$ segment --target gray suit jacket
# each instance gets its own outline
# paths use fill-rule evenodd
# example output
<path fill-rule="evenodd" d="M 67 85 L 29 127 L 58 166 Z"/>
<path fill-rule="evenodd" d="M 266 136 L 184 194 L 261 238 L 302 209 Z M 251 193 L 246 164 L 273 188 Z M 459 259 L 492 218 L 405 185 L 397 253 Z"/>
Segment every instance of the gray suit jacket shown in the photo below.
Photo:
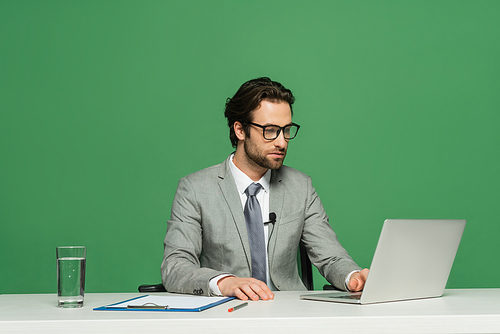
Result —
<path fill-rule="evenodd" d="M 209 280 L 218 275 L 228 273 L 241 277 L 251 277 L 251 266 L 250 249 L 242 204 L 230 169 L 229 158 L 221 164 L 190 174 L 180 180 L 175 197 L 164 243 L 164 257 L 161 267 L 162 281 L 167 291 L 203 295 L 210 295 Z M 269 210 L 277 215 L 276 223 L 270 226 L 268 248 L 270 277 L 278 290 L 306 290 L 298 274 L 297 261 L 297 253 L 299 241 L 303 241 L 311 261 L 328 281 L 338 289 L 345 289 L 345 278 L 351 271 L 360 269 L 340 244 L 328 221 L 328 217 L 312 184 L 310 177 L 290 167 L 284 166 L 277 170 L 272 170 L 270 189 Z"/>

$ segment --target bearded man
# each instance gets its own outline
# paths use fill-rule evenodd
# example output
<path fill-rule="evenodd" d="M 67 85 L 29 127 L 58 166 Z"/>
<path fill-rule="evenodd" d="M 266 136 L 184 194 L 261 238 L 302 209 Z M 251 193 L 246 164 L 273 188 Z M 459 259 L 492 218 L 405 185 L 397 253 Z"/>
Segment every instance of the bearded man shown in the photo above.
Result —
<path fill-rule="evenodd" d="M 307 290 L 299 277 L 296 258 L 299 242 L 303 242 L 311 261 L 328 282 L 338 289 L 356 291 L 362 291 L 369 269 L 361 269 L 340 244 L 328 221 L 328 217 L 308 175 L 283 165 L 289 142 L 297 136 L 300 126 L 292 122 L 292 106 L 295 99 L 291 91 L 278 82 L 265 77 L 248 81 L 241 86 L 234 96 L 226 101 L 225 116 L 228 122 L 231 143 L 236 150 L 222 163 L 191 174 L 181 179 L 175 196 L 164 242 L 164 257 L 161 267 L 162 281 L 167 291 L 210 296 L 233 296 L 243 300 L 269 300 L 274 298 L 274 290 Z"/>

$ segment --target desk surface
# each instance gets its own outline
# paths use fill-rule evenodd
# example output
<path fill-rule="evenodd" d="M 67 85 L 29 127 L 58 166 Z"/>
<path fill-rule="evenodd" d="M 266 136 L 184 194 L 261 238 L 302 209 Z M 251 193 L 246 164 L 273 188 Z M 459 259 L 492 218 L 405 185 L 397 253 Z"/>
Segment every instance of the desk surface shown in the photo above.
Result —
<path fill-rule="evenodd" d="M 0 333 L 90 333 L 94 334 L 115 332 L 124 333 L 191 333 L 195 332 L 214 333 L 304 333 L 322 331 L 345 333 L 500 333 L 500 289 L 465 289 L 461 290 L 445 290 L 445 294 L 439 298 L 367 305 L 356 305 L 300 300 L 299 296 L 304 292 L 277 292 L 273 301 L 249 302 L 248 307 L 229 313 L 228 308 L 240 304 L 237 299 L 207 310 L 193 313 L 173 312 L 141 312 L 93 311 L 93 308 L 125 300 L 143 294 L 137 293 L 86 293 L 84 305 L 81 309 L 60 309 L 56 307 L 56 296 L 52 294 L 24 294 L 0 295 Z"/>

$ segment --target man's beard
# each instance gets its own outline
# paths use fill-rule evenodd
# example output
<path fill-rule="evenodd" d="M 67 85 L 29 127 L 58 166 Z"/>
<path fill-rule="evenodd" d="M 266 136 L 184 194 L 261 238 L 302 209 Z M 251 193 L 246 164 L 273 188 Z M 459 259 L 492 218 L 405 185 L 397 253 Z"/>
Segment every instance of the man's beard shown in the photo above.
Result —
<path fill-rule="evenodd" d="M 282 148 L 280 149 L 276 148 L 267 152 L 259 152 L 255 145 L 249 140 L 244 140 L 244 146 L 245 152 L 249 159 L 256 163 L 258 165 L 263 168 L 270 169 L 279 169 L 282 165 L 286 156 L 286 148 Z M 267 154 L 273 152 L 279 152 L 284 154 L 282 158 L 278 159 L 273 159 L 268 157 Z"/>

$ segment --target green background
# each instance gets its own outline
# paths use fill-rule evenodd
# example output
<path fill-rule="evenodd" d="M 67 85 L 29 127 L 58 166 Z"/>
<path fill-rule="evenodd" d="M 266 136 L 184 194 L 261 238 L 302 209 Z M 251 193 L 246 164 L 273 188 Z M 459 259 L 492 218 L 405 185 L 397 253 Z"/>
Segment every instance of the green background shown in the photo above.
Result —
<path fill-rule="evenodd" d="M 369 266 L 385 218 L 463 218 L 468 222 L 447 287 L 499 287 L 500 147 L 500 1 L 83 1 L 0 1 L 0 293 L 56 293 L 56 245 L 87 245 L 87 292 L 135 291 L 140 283 L 159 283 L 166 224 L 178 180 L 191 172 L 222 162 L 232 151 L 223 110 L 226 97 L 232 96 L 244 81 L 266 75 L 290 88 L 295 94 L 294 121 L 302 126 L 298 137 L 291 142 L 286 163 L 310 175 L 342 243 L 361 266 Z M 315 287 L 319 290 L 326 281 L 315 272 Z"/>

